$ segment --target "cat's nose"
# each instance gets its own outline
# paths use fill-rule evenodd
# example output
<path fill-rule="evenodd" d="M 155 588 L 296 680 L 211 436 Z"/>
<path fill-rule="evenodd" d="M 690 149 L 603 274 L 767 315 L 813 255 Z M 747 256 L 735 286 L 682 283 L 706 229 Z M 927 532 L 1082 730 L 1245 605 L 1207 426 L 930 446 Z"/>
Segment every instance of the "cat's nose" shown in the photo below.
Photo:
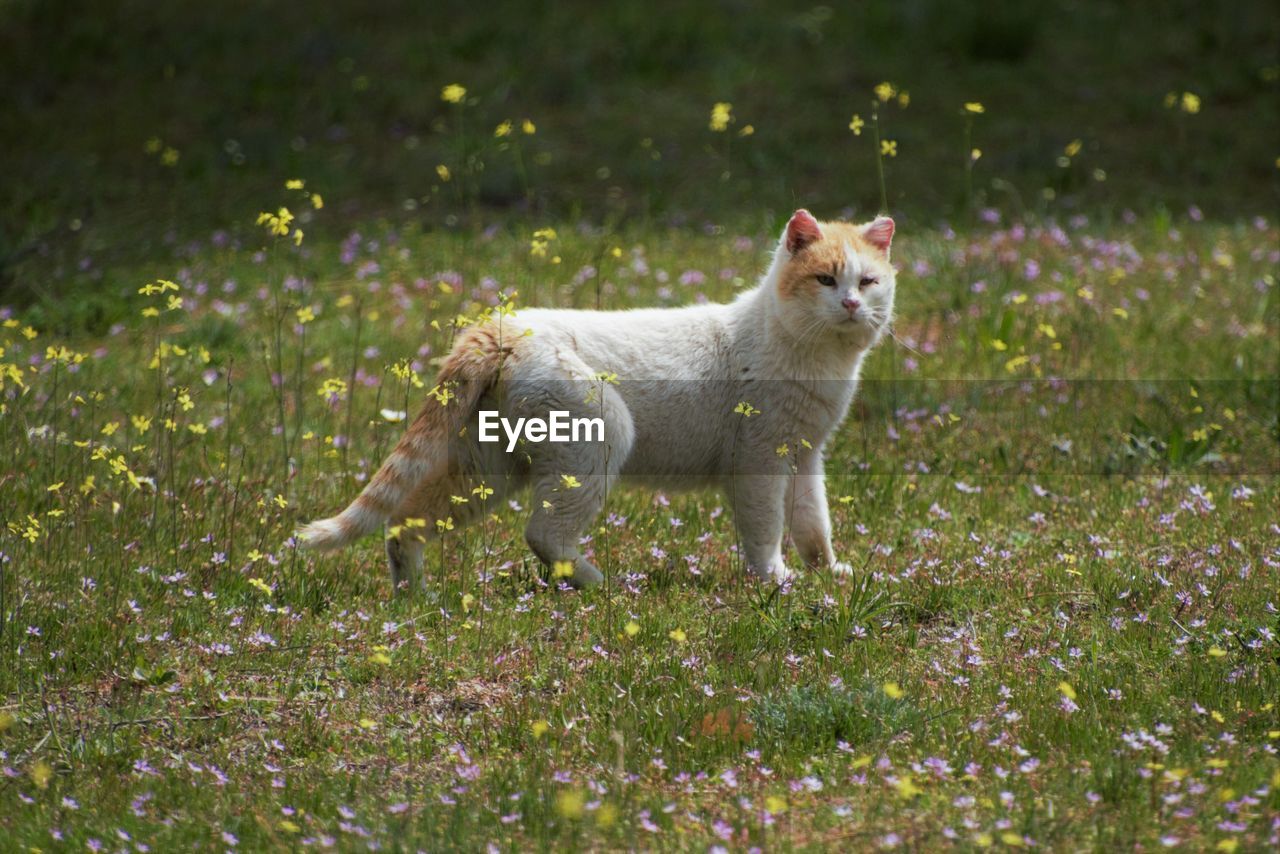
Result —
<path fill-rule="evenodd" d="M 852 317 L 856 313 L 860 306 L 860 301 L 852 296 L 847 296 L 842 299 L 842 304 Z"/>

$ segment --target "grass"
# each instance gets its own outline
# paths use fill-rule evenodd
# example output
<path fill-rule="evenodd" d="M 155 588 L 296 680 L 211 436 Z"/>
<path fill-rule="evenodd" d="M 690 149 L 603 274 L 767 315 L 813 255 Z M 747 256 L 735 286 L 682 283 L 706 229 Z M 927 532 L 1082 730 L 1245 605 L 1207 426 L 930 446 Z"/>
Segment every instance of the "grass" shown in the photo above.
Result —
<path fill-rule="evenodd" d="M 0 836 L 6 849 L 254 849 L 311 846 L 407 849 L 1024 847 L 1258 850 L 1280 846 L 1280 323 L 1275 16 L 1265 3 L 1172 2 L 1157 15 L 1104 2 L 986 4 L 982 15 L 936 1 L 840 6 L 614 4 L 607 16 L 558 5 L 533 21 L 513 2 L 474 12 L 459 4 L 153 4 L 15 0 L 0 5 L 0 157 L 9 168 L 0 190 Z M 711 493 L 615 492 L 588 544 L 608 583 L 584 594 L 556 588 L 522 543 L 523 496 L 431 544 L 425 594 L 394 598 L 377 536 L 335 557 L 298 552 L 291 532 L 351 500 L 418 408 L 459 323 L 496 304 L 621 308 L 728 299 L 757 278 L 790 209 L 868 217 L 884 203 L 898 220 L 898 326 L 875 354 L 827 464 L 837 554 L 855 574 L 806 573 L 784 590 L 743 579 L 725 501 Z M 294 218 L 276 239 L 253 220 L 285 205 Z M 716 102 L 732 103 L 725 133 L 707 127 Z M 458 105 L 440 98 L 451 82 L 469 91 Z"/>
<path fill-rule="evenodd" d="M 1274 845 L 1277 810 L 1278 579 L 1276 225 L 1141 221 L 1128 225 L 1022 225 L 901 234 L 898 336 L 872 356 L 865 387 L 828 463 L 838 553 L 857 568 L 852 579 L 811 572 L 785 592 L 756 587 L 734 570 L 732 529 L 717 496 L 618 492 L 591 537 L 608 586 L 583 594 L 552 589 L 521 543 L 521 508 L 500 506 L 480 527 L 452 532 L 429 551 L 427 595 L 393 599 L 377 537 L 333 558 L 296 551 L 291 530 L 349 499 L 401 431 L 381 410 L 414 410 L 453 331 L 449 322 L 517 289 L 519 303 L 616 307 L 727 298 L 761 271 L 769 235 L 559 229 L 544 258 L 529 253 L 530 233 L 501 229 L 477 237 L 379 225 L 342 241 L 275 241 L 258 231 L 203 239 L 116 275 L 134 285 L 82 305 L 5 314 L 3 451 L 6 524 L 0 560 L 0 829 L 14 847 L 149 845 L 154 850 L 203 846 L 475 847 L 940 846 L 1134 847 L 1173 837 L 1192 847 Z M 167 268 L 183 303 L 137 290 Z"/>
<path fill-rule="evenodd" d="M 919 227 L 967 222 L 984 205 L 1014 216 L 1084 213 L 1118 222 L 1124 211 L 1185 210 L 1191 203 L 1222 220 L 1273 212 L 1280 201 L 1277 17 L 1267 2 L 1177 0 L 1155 16 L 1139 5 L 1087 0 L 1036 4 L 996 0 L 969 11 L 944 0 L 861 3 L 856 8 L 756 1 L 704 4 L 613 3 L 607 12 L 588 13 L 569 3 L 529 15 L 525 3 L 503 0 L 478 13 L 470 2 L 328 2 L 323 9 L 255 0 L 162 6 L 133 0 L 9 0 L 0 11 L 0 155 L 10 175 L 0 186 L 0 283 L 24 303 L 96 290 L 70 275 L 86 256 L 109 270 L 146 261 L 178 243 L 242 220 L 287 175 L 305 175 L 330 192 L 342 224 L 386 218 L 395 225 L 490 224 L 539 217 L 634 225 L 715 223 L 753 231 L 800 205 L 869 214 L 881 206 L 873 128 L 852 135 L 850 117 L 871 118 L 872 88 L 887 79 L 909 95 L 908 105 L 882 104 L 880 136 L 897 143 L 898 156 L 884 160 L 887 206 Z M 715 102 L 732 102 L 734 123 L 721 135 L 707 129 Z M 501 121 L 533 119 L 536 134 L 493 138 Z M 462 108 L 440 100 L 442 88 L 457 82 L 469 90 Z M 1197 96 L 1199 113 L 1164 106 L 1167 94 Z M 982 102 L 984 114 L 965 114 L 966 102 Z"/>

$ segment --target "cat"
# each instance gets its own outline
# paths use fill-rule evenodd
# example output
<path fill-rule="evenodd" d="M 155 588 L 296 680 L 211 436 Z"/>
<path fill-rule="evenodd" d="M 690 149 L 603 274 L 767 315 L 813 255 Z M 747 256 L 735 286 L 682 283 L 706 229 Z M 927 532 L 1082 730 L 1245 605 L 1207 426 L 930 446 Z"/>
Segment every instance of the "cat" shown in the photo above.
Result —
<path fill-rule="evenodd" d="M 895 272 L 889 257 L 895 222 L 884 215 L 868 223 L 819 222 L 804 208 L 791 215 L 762 280 L 729 303 L 619 311 L 525 309 L 461 331 L 439 373 L 439 383 L 410 428 L 359 496 L 340 515 L 310 523 L 298 531 L 302 545 L 324 551 L 339 548 L 391 522 L 386 548 L 395 589 L 421 586 L 424 541 L 442 528 L 478 517 L 514 489 L 531 483 L 534 501 L 525 535 L 537 558 L 578 588 L 597 585 L 604 577 L 580 549 L 582 537 L 602 510 L 608 492 L 620 478 L 664 489 L 717 485 L 727 494 L 747 572 L 764 581 L 790 578 L 783 556 L 785 527 L 804 564 L 848 572 L 833 551 L 824 483 L 823 449 L 854 398 L 864 357 L 885 333 L 893 317 Z M 507 441 L 479 442 L 481 415 L 534 419 L 557 413 L 603 421 L 603 441 L 523 442 L 511 453 Z"/>

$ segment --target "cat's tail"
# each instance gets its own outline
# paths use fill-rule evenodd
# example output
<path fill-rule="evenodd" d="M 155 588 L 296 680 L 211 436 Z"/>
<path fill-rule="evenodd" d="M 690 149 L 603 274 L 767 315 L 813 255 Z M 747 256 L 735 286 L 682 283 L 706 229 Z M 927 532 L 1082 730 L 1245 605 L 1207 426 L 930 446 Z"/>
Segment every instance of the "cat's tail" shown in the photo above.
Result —
<path fill-rule="evenodd" d="M 448 452 L 450 442 L 464 426 L 474 411 L 482 394 L 497 380 L 505 360 L 510 357 L 511 349 L 502 345 L 496 329 L 483 326 L 469 329 L 462 333 L 440 370 L 437 386 L 405 434 L 359 496 L 337 516 L 308 523 L 296 533 L 305 548 L 328 551 L 342 547 L 376 530 L 384 524 L 422 482 L 445 476 L 449 467 Z"/>

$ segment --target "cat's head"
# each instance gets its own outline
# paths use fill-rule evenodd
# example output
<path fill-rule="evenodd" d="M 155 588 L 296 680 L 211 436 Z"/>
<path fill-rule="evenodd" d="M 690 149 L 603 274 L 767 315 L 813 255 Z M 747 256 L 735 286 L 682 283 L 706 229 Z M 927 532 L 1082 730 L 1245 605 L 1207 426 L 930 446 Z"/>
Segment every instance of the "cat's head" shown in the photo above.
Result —
<path fill-rule="evenodd" d="M 884 215 L 868 223 L 818 222 L 806 209 L 797 210 L 784 229 L 775 257 L 771 278 L 778 298 L 779 316 L 797 338 L 816 343 L 823 339 L 864 350 L 878 342 L 892 318 L 896 274 L 890 260 L 890 249 L 895 222 Z"/>

